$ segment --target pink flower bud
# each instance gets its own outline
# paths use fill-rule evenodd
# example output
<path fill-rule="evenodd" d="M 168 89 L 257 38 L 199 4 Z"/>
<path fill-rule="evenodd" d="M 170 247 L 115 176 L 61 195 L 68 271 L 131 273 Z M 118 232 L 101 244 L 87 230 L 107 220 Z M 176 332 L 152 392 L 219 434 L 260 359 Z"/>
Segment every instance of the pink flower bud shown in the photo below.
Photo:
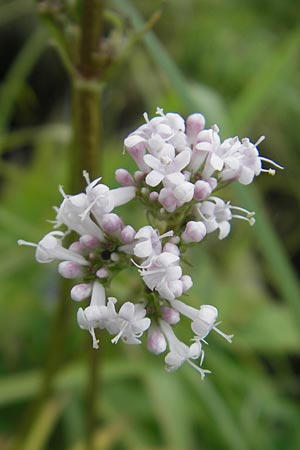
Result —
<path fill-rule="evenodd" d="M 178 256 L 180 255 L 180 251 L 177 245 L 174 244 L 170 242 L 168 242 L 164 245 L 163 250 L 165 252 L 167 252 L 172 253 Z"/>
<path fill-rule="evenodd" d="M 79 302 L 87 298 L 91 295 L 92 289 L 92 285 L 90 284 L 83 283 L 81 284 L 75 285 L 71 290 L 71 297 L 73 301 Z"/>
<path fill-rule="evenodd" d="M 199 180 L 195 183 L 194 194 L 194 199 L 200 201 L 204 200 L 207 197 L 211 194 L 212 190 L 212 188 L 209 182 L 203 180 Z"/>
<path fill-rule="evenodd" d="M 177 200 L 174 195 L 171 189 L 167 188 L 162 188 L 159 195 L 159 201 L 165 209 L 169 212 L 174 212 L 177 206 Z"/>
<path fill-rule="evenodd" d="M 201 222 L 189 221 L 186 225 L 185 231 L 182 233 L 181 237 L 184 241 L 188 243 L 191 242 L 199 242 L 205 237 L 206 233 L 206 229 L 205 225 Z"/>
<path fill-rule="evenodd" d="M 163 334 L 158 328 L 154 326 L 150 328 L 148 332 L 147 345 L 148 350 L 156 355 L 164 352 L 166 349 L 167 343 L 166 345 L 166 340 Z"/>
<path fill-rule="evenodd" d="M 134 184 L 134 180 L 131 174 L 125 169 L 120 168 L 115 171 L 115 177 L 117 182 L 123 186 L 133 186 Z"/>
<path fill-rule="evenodd" d="M 186 132 L 190 144 L 194 144 L 197 140 L 197 136 L 199 132 L 203 130 L 205 125 L 205 118 L 202 114 L 196 113 L 195 113 L 187 117 L 186 124 Z"/>
<path fill-rule="evenodd" d="M 146 163 L 145 163 L 143 158 L 146 152 L 145 141 L 145 139 L 137 135 L 131 135 L 125 139 L 124 143 L 127 150 L 138 166 L 141 171 L 145 173 L 148 173 L 150 169 L 149 168 Z"/>
<path fill-rule="evenodd" d="M 185 292 L 190 289 L 193 285 L 193 283 L 192 278 L 188 275 L 184 275 L 181 277 L 181 281 L 183 286 L 183 292 Z"/>
<path fill-rule="evenodd" d="M 154 191 L 150 193 L 149 196 L 149 200 L 153 202 L 156 202 L 158 198 L 158 193 L 155 191 Z"/>
<path fill-rule="evenodd" d="M 173 325 L 177 324 L 180 320 L 180 313 L 174 309 L 166 306 L 161 307 L 162 317 L 168 324 Z"/>
<path fill-rule="evenodd" d="M 71 261 L 61 261 L 58 266 L 58 270 L 59 274 L 65 278 L 70 279 L 78 278 L 82 276 L 83 274 L 83 270 L 81 265 L 75 262 Z"/>
<path fill-rule="evenodd" d="M 101 268 L 96 272 L 96 276 L 101 279 L 106 278 L 109 276 L 109 271 L 105 268 Z"/>
<path fill-rule="evenodd" d="M 85 249 L 84 245 L 79 241 L 77 241 L 73 242 L 69 247 L 69 250 L 73 252 L 81 254 Z"/>
<path fill-rule="evenodd" d="M 126 225 L 122 230 L 120 234 L 120 238 L 123 244 L 129 244 L 133 242 L 134 238 L 136 233 L 133 227 L 129 225 Z"/>
<path fill-rule="evenodd" d="M 80 237 L 80 242 L 85 248 L 90 249 L 94 249 L 98 247 L 100 243 L 100 241 L 95 237 L 91 235 L 84 235 Z"/>
<path fill-rule="evenodd" d="M 102 229 L 107 233 L 112 234 L 110 233 L 115 233 L 121 229 L 122 225 L 122 221 L 120 217 L 117 214 L 113 213 L 107 213 L 109 214 L 104 214 L 102 218 L 101 225 Z"/>

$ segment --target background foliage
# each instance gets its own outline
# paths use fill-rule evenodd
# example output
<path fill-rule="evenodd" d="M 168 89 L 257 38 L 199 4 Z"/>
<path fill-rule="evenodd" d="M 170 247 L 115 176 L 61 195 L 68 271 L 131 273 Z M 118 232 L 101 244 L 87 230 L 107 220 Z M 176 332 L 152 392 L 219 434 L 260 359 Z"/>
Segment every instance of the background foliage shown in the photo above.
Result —
<path fill-rule="evenodd" d="M 99 409 L 99 427 L 96 438 L 98 448 L 117 450 L 245 450 L 293 450 L 300 447 L 299 327 L 300 301 L 298 280 L 300 251 L 299 217 L 300 119 L 300 34 L 299 30 L 300 6 L 296 1 L 263 0 L 175 0 L 164 3 L 112 0 L 107 2 L 108 11 L 118 14 L 119 28 L 112 38 L 122 44 L 133 29 L 142 30 L 145 19 L 161 9 L 162 14 L 153 31 L 143 35 L 114 73 L 104 92 L 104 164 L 102 176 L 106 184 L 114 185 L 113 173 L 117 167 L 134 168 L 127 154 L 122 156 L 123 138 L 141 123 L 144 110 L 153 115 L 157 106 L 186 115 L 195 111 L 204 112 L 209 125 L 218 123 L 223 137 L 236 134 L 250 136 L 254 142 L 262 133 L 268 137 L 260 146 L 262 154 L 280 162 L 286 169 L 274 178 L 262 176 L 248 189 L 234 187 L 226 193 L 233 202 L 257 211 L 257 224 L 251 229 L 243 223 L 236 223 L 229 238 L 222 243 L 213 235 L 193 255 L 193 277 L 195 281 L 189 300 L 195 305 L 210 303 L 219 307 L 224 330 L 236 334 L 230 346 L 216 336 L 210 336 L 206 365 L 214 371 L 203 383 L 189 366 L 171 375 L 163 371 L 163 358 L 148 354 L 145 349 L 110 345 L 108 337 L 102 336 L 103 378 L 101 391 L 96 393 Z M 68 78 L 34 5 L 29 0 L 1 0 L 0 6 L 1 65 L 0 108 L 0 171 L 1 193 L 0 218 L 1 333 L 0 388 L 0 448 L 9 449 L 30 404 L 36 393 L 47 354 L 47 345 L 59 287 L 55 266 L 38 266 L 30 249 L 16 247 L 17 238 L 36 241 L 51 228 L 46 221 L 54 216 L 51 206 L 61 202 L 57 186 L 64 183 L 70 137 Z M 29 449 L 81 449 L 84 431 L 85 335 L 76 325 L 76 305 L 71 305 L 71 317 L 66 317 L 67 340 L 64 350 L 64 363 L 56 378 L 53 397 L 45 404 L 23 448 Z M 132 288 L 125 273 L 116 284 L 114 294 L 126 300 Z M 144 224 L 140 212 L 123 209 L 124 217 L 135 217 L 136 223 Z"/>

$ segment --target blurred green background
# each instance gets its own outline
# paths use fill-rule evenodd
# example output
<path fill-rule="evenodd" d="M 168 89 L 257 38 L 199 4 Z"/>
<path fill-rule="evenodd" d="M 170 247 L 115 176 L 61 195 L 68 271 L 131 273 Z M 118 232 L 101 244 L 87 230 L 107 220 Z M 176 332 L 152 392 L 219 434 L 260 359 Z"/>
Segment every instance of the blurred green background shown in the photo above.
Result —
<path fill-rule="evenodd" d="M 210 335 L 205 364 L 213 373 L 203 382 L 189 365 L 172 374 L 165 373 L 163 357 L 149 354 L 143 347 L 111 346 L 108 335 L 102 337 L 101 356 L 102 378 L 101 389 L 96 393 L 99 421 L 97 448 L 105 450 L 291 450 L 300 449 L 300 324 L 299 271 L 300 249 L 299 217 L 300 121 L 300 3 L 294 0 L 185 0 L 136 2 L 107 0 L 107 8 L 119 17 L 119 30 L 111 39 L 122 43 L 133 29 L 142 30 L 144 21 L 161 8 L 163 13 L 152 31 L 141 37 L 105 87 L 103 102 L 104 157 L 101 173 L 104 183 L 115 186 L 113 172 L 117 167 L 134 168 L 129 156 L 122 154 L 124 137 L 142 123 L 142 113 L 147 110 L 152 117 L 157 106 L 186 115 L 198 111 L 206 114 L 208 126 L 218 123 L 222 136 L 249 136 L 254 143 L 263 133 L 267 138 L 260 146 L 261 154 L 281 163 L 286 169 L 273 177 L 262 175 L 249 187 L 233 186 L 222 194 L 227 201 L 257 211 L 257 224 L 252 228 L 241 222 L 233 223 L 232 232 L 224 242 L 212 235 L 192 254 L 194 286 L 189 297 L 192 305 L 213 304 L 219 308 L 223 331 L 236 335 L 231 346 L 215 335 Z M 68 78 L 45 26 L 36 13 L 34 4 L 27 0 L 1 0 L 0 5 L 0 152 L 0 178 L 1 194 L 0 217 L 1 334 L 0 345 L 0 449 L 9 449 L 39 388 L 59 287 L 55 265 L 37 265 L 31 248 L 20 248 L 15 244 L 18 238 L 36 242 L 51 228 L 45 220 L 54 218 L 53 206 L 61 202 L 57 187 L 66 181 L 70 135 L 70 91 Z M 78 329 L 76 322 L 77 305 L 71 304 L 69 317 L 65 317 L 66 338 L 65 347 L 56 351 L 63 353 L 63 363 L 56 377 L 53 395 L 41 410 L 22 449 L 83 450 L 86 371 L 86 333 Z M 127 301 L 132 285 L 125 273 L 115 283 L 113 294 Z M 146 224 L 139 211 L 122 209 L 125 219 Z M 179 331 L 188 338 L 186 322 Z"/>

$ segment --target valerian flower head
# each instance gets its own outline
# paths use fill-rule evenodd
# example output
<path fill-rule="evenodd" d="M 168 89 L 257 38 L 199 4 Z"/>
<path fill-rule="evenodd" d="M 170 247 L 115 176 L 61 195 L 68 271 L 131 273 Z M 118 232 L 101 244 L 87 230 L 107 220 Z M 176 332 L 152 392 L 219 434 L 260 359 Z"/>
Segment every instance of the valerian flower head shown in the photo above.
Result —
<path fill-rule="evenodd" d="M 46 234 L 37 244 L 21 240 L 18 243 L 36 247 L 35 257 L 38 263 L 57 261 L 59 275 L 75 281 L 70 293 L 72 301 L 81 303 L 77 315 L 78 326 L 91 334 L 93 348 L 99 348 L 98 330 L 104 330 L 111 335 L 111 343 L 121 342 L 131 345 L 140 344 L 143 334 L 147 331 L 147 349 L 157 355 L 166 352 L 165 359 L 167 371 L 174 371 L 186 362 L 196 369 L 203 379 L 209 371 L 202 368 L 204 353 L 202 346 L 211 331 L 217 332 L 230 343 L 233 336 L 225 334 L 219 328 L 217 307 L 210 305 L 200 305 L 196 308 L 189 305 L 189 292 L 194 284 L 190 274 L 183 274 L 182 263 L 189 263 L 188 249 L 194 245 L 201 246 L 213 231 L 218 231 L 220 240 L 226 238 L 230 232 L 232 219 L 241 219 L 253 226 L 255 214 L 214 194 L 232 182 L 249 185 L 262 171 L 274 175 L 275 168 L 282 169 L 280 165 L 267 158 L 260 156 L 258 148 L 264 137 L 253 143 L 247 138 L 230 137 L 222 141 L 217 124 L 207 128 L 205 117 L 199 113 L 192 114 L 185 120 L 178 113 L 166 113 L 158 107 L 156 117 L 150 118 L 144 113 L 145 122 L 124 139 L 124 147 L 138 166 L 133 174 L 122 168 L 116 170 L 115 177 L 120 187 L 111 189 L 103 183 L 101 176 L 91 181 L 87 171 L 82 172 L 86 182 L 85 191 L 70 195 L 59 188 L 63 198 L 61 203 L 55 210 L 54 230 Z M 114 287 L 115 275 L 131 266 L 138 279 L 128 282 L 138 294 L 136 298 L 126 301 L 106 296 Z M 190 343 L 183 343 L 175 334 L 177 324 L 183 317 L 189 319 L 192 334 Z M 139 224 L 125 224 L 117 209 L 130 203 L 132 218 L 136 217 Z M 140 203 L 147 213 L 137 216 L 132 209 Z M 138 281 L 142 281 L 141 289 L 136 289 Z M 270 168 L 263 168 L 263 163 L 267 163 Z"/>

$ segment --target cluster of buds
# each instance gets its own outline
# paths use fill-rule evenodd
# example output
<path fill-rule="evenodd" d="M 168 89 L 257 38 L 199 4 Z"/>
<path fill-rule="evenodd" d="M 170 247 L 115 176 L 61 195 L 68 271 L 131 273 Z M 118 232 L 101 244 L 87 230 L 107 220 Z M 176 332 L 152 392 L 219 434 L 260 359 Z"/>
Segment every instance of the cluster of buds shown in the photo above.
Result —
<path fill-rule="evenodd" d="M 208 234 L 218 230 L 219 239 L 225 238 L 230 232 L 230 221 L 234 218 L 246 220 L 250 225 L 254 225 L 254 213 L 229 203 L 213 194 L 234 180 L 246 185 L 262 172 L 275 173 L 274 168 L 262 169 L 263 160 L 276 168 L 283 168 L 276 163 L 260 156 L 257 147 L 263 137 L 254 144 L 247 139 L 229 138 L 222 142 L 217 125 L 205 130 L 205 117 L 201 114 L 191 114 L 186 121 L 179 115 L 174 113 L 165 114 L 158 108 L 157 117 L 150 119 L 144 114 L 146 122 L 124 140 L 125 148 L 139 168 L 132 176 L 126 169 L 118 169 L 114 175 L 121 187 L 112 190 L 100 182 L 101 178 L 90 181 L 88 173 L 83 174 L 87 184 L 85 192 L 69 196 L 60 188 L 64 200 L 56 210 L 54 229 L 64 227 L 65 231 L 55 230 L 45 235 L 37 245 L 20 239 L 19 244 L 36 246 L 36 260 L 41 263 L 59 260 L 58 271 L 63 277 L 76 280 L 70 295 L 75 302 L 89 301 L 88 306 L 78 308 L 77 319 L 79 327 L 90 332 L 95 350 L 99 345 L 95 330 L 104 328 L 113 336 L 111 342 L 116 344 L 120 339 L 127 344 L 140 344 L 143 333 L 147 331 L 147 348 L 151 353 L 160 354 L 167 351 L 165 358 L 167 370 L 174 371 L 186 361 L 196 369 L 203 379 L 208 370 L 202 368 L 204 357 L 203 344 L 207 344 L 206 338 L 212 329 L 231 343 L 232 335 L 227 335 L 218 328 L 218 310 L 213 305 L 201 305 L 197 310 L 181 299 L 193 284 L 191 277 L 182 271 L 181 260 L 191 246 L 201 243 Z M 143 288 L 139 297 L 133 301 L 123 301 L 119 308 L 117 298 L 106 295 L 116 273 L 134 265 L 142 281 Z M 126 225 L 114 209 L 135 199 L 139 200 L 147 211 L 148 224 L 136 231 L 131 225 Z M 180 321 L 182 315 L 190 319 L 193 336 L 190 345 L 181 342 L 174 332 L 175 325 Z M 78 237 L 67 248 L 63 246 L 63 238 L 72 231 Z"/>

